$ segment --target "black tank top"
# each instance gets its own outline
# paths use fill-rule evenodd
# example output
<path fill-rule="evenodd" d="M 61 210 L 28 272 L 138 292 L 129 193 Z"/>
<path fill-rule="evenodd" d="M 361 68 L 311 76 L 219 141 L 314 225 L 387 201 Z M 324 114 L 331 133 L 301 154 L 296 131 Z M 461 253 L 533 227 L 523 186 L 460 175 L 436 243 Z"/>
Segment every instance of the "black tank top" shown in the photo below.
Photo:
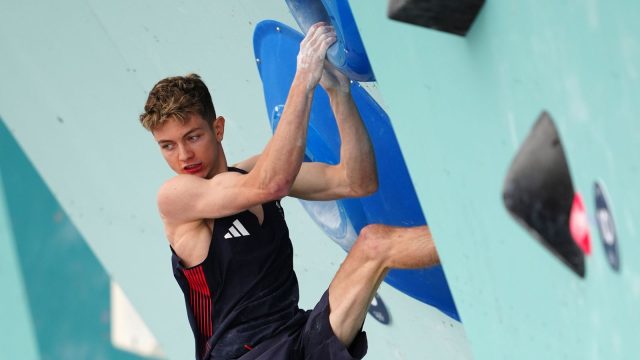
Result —
<path fill-rule="evenodd" d="M 262 226 L 254 214 L 247 210 L 240 213 L 214 220 L 214 228 L 207 257 L 201 264 L 188 268 L 183 267 L 179 258 L 172 249 L 172 263 L 174 275 L 184 295 L 189 321 L 195 337 L 196 359 L 234 359 L 244 354 L 254 346 L 281 332 L 302 326 L 306 318 L 305 312 L 298 308 L 299 292 L 297 279 L 293 269 L 293 251 L 282 209 L 278 200 L 263 204 L 264 218 Z M 235 168 L 229 168 L 229 171 L 246 172 Z"/>

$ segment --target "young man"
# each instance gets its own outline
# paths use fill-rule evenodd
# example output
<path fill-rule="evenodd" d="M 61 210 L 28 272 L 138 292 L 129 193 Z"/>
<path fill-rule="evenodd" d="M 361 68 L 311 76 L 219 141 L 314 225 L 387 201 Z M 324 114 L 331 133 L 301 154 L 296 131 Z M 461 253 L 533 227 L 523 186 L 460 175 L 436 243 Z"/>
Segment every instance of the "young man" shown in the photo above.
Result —
<path fill-rule="evenodd" d="M 369 304 L 389 268 L 418 268 L 438 263 L 437 255 L 426 226 L 406 229 L 373 224 L 364 229 L 327 290 L 312 312 L 298 309 L 298 286 L 292 263 L 292 248 L 279 199 L 288 195 L 311 200 L 325 200 L 369 195 L 378 189 L 375 162 L 369 138 L 350 94 L 349 80 L 336 70 L 324 66 L 327 48 L 336 40 L 335 32 L 328 24 L 318 23 L 310 29 L 301 44 L 297 60 L 297 69 L 280 122 L 272 138 L 260 155 L 228 167 L 222 145 L 225 118 L 216 115 L 208 90 L 197 75 L 167 78 L 154 85 L 140 119 L 143 125 L 152 132 L 169 166 L 179 175 L 166 182 L 159 191 L 158 204 L 172 252 L 174 274 L 184 294 L 190 323 L 196 340 L 196 359 L 343 359 L 362 358 L 366 352 L 366 337 L 361 330 Z M 305 147 L 309 113 L 314 90 L 318 83 L 327 91 L 338 123 L 342 143 L 340 164 L 302 163 Z"/>

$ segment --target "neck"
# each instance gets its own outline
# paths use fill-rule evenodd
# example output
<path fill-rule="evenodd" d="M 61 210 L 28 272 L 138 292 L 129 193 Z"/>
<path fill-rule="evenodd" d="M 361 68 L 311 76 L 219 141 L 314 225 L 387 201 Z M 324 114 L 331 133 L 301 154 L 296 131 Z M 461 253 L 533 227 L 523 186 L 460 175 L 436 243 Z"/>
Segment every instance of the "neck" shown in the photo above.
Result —
<path fill-rule="evenodd" d="M 228 166 L 226 158 L 224 151 L 221 146 L 219 146 L 218 151 L 218 158 L 215 166 L 212 170 L 210 176 L 207 176 L 207 180 L 221 173 L 229 171 L 228 170 Z"/>

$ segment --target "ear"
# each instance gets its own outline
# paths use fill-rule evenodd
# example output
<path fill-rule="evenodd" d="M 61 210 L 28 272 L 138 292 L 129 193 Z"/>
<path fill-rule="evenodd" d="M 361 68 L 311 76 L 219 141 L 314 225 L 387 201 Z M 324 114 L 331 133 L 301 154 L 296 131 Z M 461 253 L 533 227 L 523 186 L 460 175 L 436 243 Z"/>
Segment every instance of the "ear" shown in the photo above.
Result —
<path fill-rule="evenodd" d="M 213 124 L 212 128 L 217 141 L 220 142 L 222 141 L 224 136 L 224 132 L 225 120 L 223 116 L 218 116 L 217 118 L 213 120 Z"/>

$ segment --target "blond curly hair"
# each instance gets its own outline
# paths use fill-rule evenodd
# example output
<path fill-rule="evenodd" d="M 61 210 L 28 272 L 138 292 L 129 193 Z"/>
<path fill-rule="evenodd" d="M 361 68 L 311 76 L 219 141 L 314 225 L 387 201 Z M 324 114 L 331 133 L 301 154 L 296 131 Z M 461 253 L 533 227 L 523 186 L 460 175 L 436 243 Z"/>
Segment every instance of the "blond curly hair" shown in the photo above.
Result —
<path fill-rule="evenodd" d="M 175 119 L 183 124 L 188 119 L 189 115 L 194 113 L 199 115 L 210 124 L 216 117 L 215 109 L 208 88 L 201 79 L 199 75 L 191 73 L 185 76 L 168 77 L 159 81 L 150 92 L 144 108 L 144 112 L 140 115 L 139 119 L 144 128 L 151 131 L 161 126 L 169 119 Z"/>

